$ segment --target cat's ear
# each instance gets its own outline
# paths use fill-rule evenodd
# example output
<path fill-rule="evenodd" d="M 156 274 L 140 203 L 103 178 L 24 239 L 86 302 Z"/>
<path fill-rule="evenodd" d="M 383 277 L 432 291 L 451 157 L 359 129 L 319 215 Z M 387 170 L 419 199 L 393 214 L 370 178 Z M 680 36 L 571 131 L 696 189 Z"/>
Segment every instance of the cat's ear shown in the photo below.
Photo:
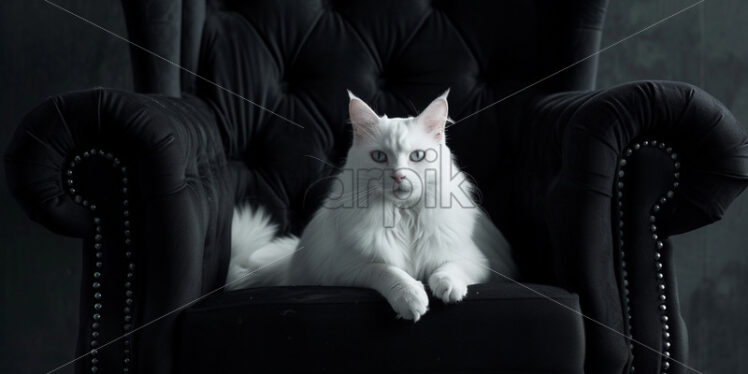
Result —
<path fill-rule="evenodd" d="M 426 132 L 433 135 L 437 141 L 442 141 L 444 138 L 445 125 L 448 120 L 448 107 L 447 96 L 449 92 L 449 89 L 440 96 L 430 103 L 426 109 L 417 117 L 417 122 L 425 128 Z"/>
<path fill-rule="evenodd" d="M 355 136 L 359 138 L 372 133 L 373 130 L 377 125 L 379 121 L 379 117 L 364 101 L 357 97 L 348 89 L 348 94 L 350 99 L 349 106 L 349 113 Z"/>

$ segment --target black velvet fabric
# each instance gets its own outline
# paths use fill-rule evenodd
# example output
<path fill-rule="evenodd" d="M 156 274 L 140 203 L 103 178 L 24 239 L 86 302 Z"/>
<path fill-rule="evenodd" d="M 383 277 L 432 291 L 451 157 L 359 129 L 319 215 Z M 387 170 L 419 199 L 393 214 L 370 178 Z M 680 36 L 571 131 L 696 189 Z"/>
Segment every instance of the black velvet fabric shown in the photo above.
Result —
<path fill-rule="evenodd" d="M 540 90 L 580 90 L 593 88 L 596 62 L 594 57 L 574 66 L 547 83 L 476 114 L 472 114 L 535 81 L 594 52 L 600 41 L 604 1 L 572 3 L 549 1 L 512 2 L 394 1 L 227 1 L 209 10 L 204 28 L 199 75 L 212 81 L 197 80 L 197 95 L 212 103 L 221 117 L 219 122 L 228 156 L 246 163 L 248 168 L 240 168 L 239 200 L 264 205 L 275 215 L 283 229 L 299 233 L 319 202 L 318 188 L 308 192 L 310 185 L 325 187 L 319 180 L 338 170 L 328 165 L 340 166 L 350 144 L 350 127 L 347 123 L 347 88 L 366 101 L 379 113 L 394 116 L 414 115 L 449 87 L 450 116 L 461 122 L 448 130 L 449 145 L 466 171 L 473 176 L 492 204 L 485 204 L 502 229 L 516 218 L 503 204 L 511 189 L 508 180 L 516 160 L 516 128 L 522 104 Z"/>
<path fill-rule="evenodd" d="M 613 230 L 617 222 L 611 209 L 618 163 L 626 148 L 636 141 L 651 139 L 665 142 L 675 150 L 681 163 L 679 186 L 672 200 L 658 212 L 658 233 L 661 239 L 711 223 L 721 218 L 727 205 L 744 189 L 748 180 L 748 139 L 741 125 L 718 101 L 694 86 L 677 82 L 646 81 L 631 83 L 600 91 L 563 93 L 541 98 L 531 108 L 534 120 L 521 138 L 527 148 L 518 177 L 530 190 L 516 192 L 520 204 L 529 208 L 534 232 L 518 254 L 522 263 L 538 258 L 552 258 L 546 266 L 524 267 L 527 272 L 543 271 L 531 279 L 545 278 L 555 273 L 554 284 L 579 293 L 583 310 L 593 319 L 622 331 L 625 322 L 620 300 L 621 274 L 613 271 L 620 260 L 613 249 L 618 241 Z M 628 225 L 625 241 L 635 246 L 638 261 L 629 261 L 633 311 L 636 318 L 635 337 L 653 347 L 661 347 L 662 328 L 657 311 L 653 242 L 648 227 L 651 206 L 672 186 L 674 169 L 668 154 L 664 163 L 656 154 L 648 154 L 645 161 L 632 163 L 630 170 L 647 172 L 648 177 L 633 178 L 626 186 L 628 199 L 625 208 Z M 629 341 L 624 337 L 596 324 L 587 323 L 587 340 L 601 343 L 588 346 L 588 370 L 599 373 L 612 365 L 622 366 Z M 670 321 L 676 356 L 685 357 L 686 330 L 675 321 Z M 674 270 L 670 257 L 663 260 L 669 290 L 676 290 Z M 672 292 L 670 310 L 680 320 L 676 292 Z M 636 351 L 658 363 L 660 357 L 637 345 Z M 685 368 L 677 366 L 670 372 L 684 372 Z M 638 365 L 655 370 L 660 365 Z"/>
<path fill-rule="evenodd" d="M 431 299 L 430 310 L 418 323 L 396 319 L 389 305 L 373 290 L 336 287 L 280 287 L 252 289 L 232 292 L 207 300 L 185 312 L 179 323 L 177 373 L 277 373 L 281 372 L 456 373 L 584 373 L 584 334 L 577 296 L 561 289 L 548 286 L 505 284 L 471 286 L 466 301 L 453 305 L 445 305 L 437 299 Z M 205 353 L 205 341 L 211 342 L 210 354 Z M 551 299 L 539 296 L 536 292 L 546 295 Z"/>
<path fill-rule="evenodd" d="M 6 155 L 6 167 L 10 189 L 31 218 L 60 234 L 89 238 L 94 236 L 93 216 L 101 217 L 105 244 L 103 261 L 108 270 L 103 280 L 103 329 L 100 341 L 115 339 L 122 334 L 122 310 L 124 306 L 122 242 L 122 225 L 123 219 L 121 193 L 103 165 L 91 165 L 72 177 L 80 194 L 98 206 L 96 214 L 76 203 L 66 189 L 66 172 L 73 157 L 89 149 L 104 149 L 118 156 L 130 170 L 132 189 L 136 190 L 129 209 L 137 257 L 135 324 L 152 320 L 223 284 L 230 254 L 230 226 L 233 203 L 233 180 L 220 139 L 213 112 L 199 99 L 189 96 L 180 99 L 138 94 L 105 89 L 95 89 L 51 98 L 28 115 L 12 140 Z M 170 367 L 171 319 L 165 318 L 158 329 L 145 329 L 135 337 L 140 353 L 160 352 L 140 361 L 149 367 L 142 372 L 163 372 Z M 91 271 L 83 274 L 80 345 L 86 347 L 91 331 L 93 280 Z M 90 240 L 85 247 L 84 270 L 93 268 L 93 244 Z M 112 350 L 102 350 L 105 363 L 117 355 L 107 356 Z M 81 370 L 88 366 L 88 360 L 80 360 Z"/>
<path fill-rule="evenodd" d="M 247 304 L 207 308 L 246 295 L 268 299 L 270 304 L 299 303 L 299 291 L 269 290 L 223 295 L 186 314 L 181 326 L 174 321 L 189 302 L 223 285 L 230 254 L 230 221 L 234 205 L 249 203 L 267 208 L 283 232 L 300 233 L 326 190 L 325 178 L 335 173 L 351 143 L 346 113 L 346 87 L 389 116 L 413 115 L 450 86 L 450 115 L 457 121 L 447 129 L 448 142 L 463 169 L 473 177 L 480 192 L 479 201 L 512 244 L 523 281 L 557 286 L 579 295 L 586 341 L 585 368 L 590 373 L 623 373 L 633 363 L 622 300 L 623 286 L 612 208 L 618 160 L 629 144 L 645 137 L 670 143 L 682 158 L 680 189 L 659 215 L 662 239 L 716 221 L 748 182 L 748 140 L 738 121 L 715 99 L 695 87 L 681 83 L 648 81 L 594 91 L 596 59 L 570 65 L 598 51 L 606 0 L 565 2 L 548 0 L 504 2 L 410 1 L 243 1 L 159 0 L 125 2 L 130 37 L 161 56 L 186 67 L 185 71 L 134 48 L 133 59 L 137 89 L 158 96 L 99 89 L 54 96 L 29 113 L 15 133 L 5 157 L 10 190 L 30 217 L 57 233 L 85 238 L 79 352 L 86 353 L 91 334 L 93 215 L 66 192 L 66 165 L 81 151 L 101 147 L 116 154 L 130 170 L 136 261 L 134 306 L 136 327 L 166 316 L 135 334 L 133 369 L 146 373 L 169 373 L 177 366 L 211 362 L 196 355 L 218 355 L 219 334 L 184 341 L 190 323 L 207 330 L 212 322 L 227 328 L 237 320 L 221 320 L 220 313 L 269 319 L 246 325 L 263 329 L 261 339 L 277 342 L 272 326 L 285 320 Z M 631 165 L 648 177 L 635 178 L 632 203 L 624 208 L 632 222 L 623 239 L 635 246 L 630 273 L 635 339 L 657 346 L 662 327 L 655 319 L 659 301 L 652 297 L 652 244 L 646 229 L 646 210 L 672 181 L 672 165 L 660 154 L 644 154 L 645 159 Z M 121 197 L 102 165 L 90 164 L 76 175 L 76 187 L 99 206 L 108 257 L 105 308 L 102 342 L 121 335 L 123 261 L 121 257 Z M 427 324 L 449 325 L 468 317 L 493 328 L 471 330 L 465 339 L 501 346 L 523 341 L 523 330 L 536 335 L 532 322 L 518 324 L 512 335 L 495 333 L 513 318 L 509 299 L 496 292 L 484 311 L 479 297 L 453 309 L 434 310 L 407 338 L 418 344 L 428 344 Z M 354 307 L 357 329 L 389 316 L 381 301 L 355 304 L 357 296 L 346 293 L 334 314 Z M 665 240 L 664 263 L 671 315 L 679 316 L 669 243 Z M 122 370 L 122 346 L 103 349 L 99 368 L 105 372 Z M 681 321 L 673 321 L 673 358 L 686 361 L 686 333 Z M 660 356 L 633 347 L 639 372 L 657 372 Z M 573 335 L 563 325 L 548 329 L 550 341 Z M 234 343 L 255 349 L 260 343 L 234 336 Z M 545 303 L 536 312 L 563 318 Z M 564 346 L 549 345 L 538 364 Z M 89 372 L 90 361 L 80 360 L 79 372 Z M 300 289 L 311 297 L 326 290 Z M 539 318 L 534 326 L 552 326 Z"/>
<path fill-rule="evenodd" d="M 195 38 L 192 26 L 186 25 L 183 32 L 182 19 L 183 15 L 182 0 L 123 0 L 122 5 L 126 16 L 128 35 L 128 40 L 138 46 L 131 49 L 131 57 L 135 89 L 140 92 L 151 93 L 157 93 L 170 96 L 180 96 L 180 69 L 178 63 L 180 59 L 180 39 L 191 40 Z M 184 47 L 185 61 L 189 61 L 190 52 L 189 48 Z M 191 1 L 185 0 L 185 5 L 191 5 Z"/>

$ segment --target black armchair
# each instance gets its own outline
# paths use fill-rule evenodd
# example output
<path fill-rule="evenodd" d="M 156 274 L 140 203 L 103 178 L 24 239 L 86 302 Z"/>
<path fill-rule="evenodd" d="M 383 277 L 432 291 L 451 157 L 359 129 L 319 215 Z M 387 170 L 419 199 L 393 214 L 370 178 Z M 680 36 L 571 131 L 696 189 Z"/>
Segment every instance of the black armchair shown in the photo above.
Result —
<path fill-rule="evenodd" d="M 269 1 L 143 0 L 124 2 L 131 40 L 175 64 L 170 64 L 134 46 L 131 52 L 138 94 L 100 88 L 52 97 L 28 114 L 16 132 L 6 155 L 8 183 L 29 217 L 57 233 L 83 238 L 83 273 L 78 353 L 87 355 L 76 363 L 79 372 L 113 372 L 368 371 L 615 373 L 684 373 L 687 356 L 686 330 L 679 312 L 669 237 L 714 222 L 748 183 L 748 138 L 729 111 L 703 91 L 680 82 L 638 82 L 593 92 L 597 60 L 591 57 L 530 88 L 525 87 L 598 51 L 606 1 L 461 2 L 443 1 Z M 346 119 L 346 87 L 390 116 L 410 115 L 449 86 L 451 114 L 458 122 L 448 129 L 450 147 L 481 190 L 481 202 L 515 249 L 523 282 L 472 286 L 464 304 L 443 307 L 433 302 L 433 310 L 415 325 L 393 320 L 384 300 L 364 289 L 310 287 L 275 287 L 229 292 L 215 291 L 224 284 L 230 252 L 230 226 L 233 206 L 249 201 L 267 208 L 284 232 L 299 233 L 318 205 L 325 186 L 315 182 L 336 172 L 351 141 Z"/>

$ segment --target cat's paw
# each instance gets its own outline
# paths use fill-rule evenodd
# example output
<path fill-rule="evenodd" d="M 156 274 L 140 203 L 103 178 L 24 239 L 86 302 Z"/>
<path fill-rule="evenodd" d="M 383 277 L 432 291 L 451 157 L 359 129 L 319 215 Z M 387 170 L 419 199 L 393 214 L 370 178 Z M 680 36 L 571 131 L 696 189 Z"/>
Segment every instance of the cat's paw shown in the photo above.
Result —
<path fill-rule="evenodd" d="M 417 280 L 406 284 L 401 284 L 394 288 L 390 297 L 389 302 L 399 318 L 416 321 L 427 312 L 429 300 L 423 284 Z"/>
<path fill-rule="evenodd" d="M 467 285 L 465 282 L 458 278 L 445 273 L 434 273 L 429 279 L 429 286 L 433 294 L 444 302 L 447 303 L 452 303 L 461 301 L 467 295 Z"/>

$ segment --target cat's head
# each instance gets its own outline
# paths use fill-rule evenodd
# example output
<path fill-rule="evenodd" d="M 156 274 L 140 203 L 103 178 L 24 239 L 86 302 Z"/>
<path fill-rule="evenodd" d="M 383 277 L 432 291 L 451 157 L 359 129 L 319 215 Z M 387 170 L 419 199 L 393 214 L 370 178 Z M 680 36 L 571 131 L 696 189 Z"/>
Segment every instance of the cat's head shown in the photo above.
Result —
<path fill-rule="evenodd" d="M 349 152 L 346 166 L 357 173 L 358 190 L 370 195 L 382 195 L 388 200 L 405 205 L 421 200 L 427 191 L 433 191 L 433 187 L 437 182 L 442 158 L 451 157 L 445 143 L 445 125 L 448 120 L 448 106 L 447 97 L 448 91 L 437 98 L 417 117 L 397 118 L 389 118 L 385 115 L 379 116 L 362 100 L 349 92 L 349 112 L 354 134 L 353 145 Z"/>

